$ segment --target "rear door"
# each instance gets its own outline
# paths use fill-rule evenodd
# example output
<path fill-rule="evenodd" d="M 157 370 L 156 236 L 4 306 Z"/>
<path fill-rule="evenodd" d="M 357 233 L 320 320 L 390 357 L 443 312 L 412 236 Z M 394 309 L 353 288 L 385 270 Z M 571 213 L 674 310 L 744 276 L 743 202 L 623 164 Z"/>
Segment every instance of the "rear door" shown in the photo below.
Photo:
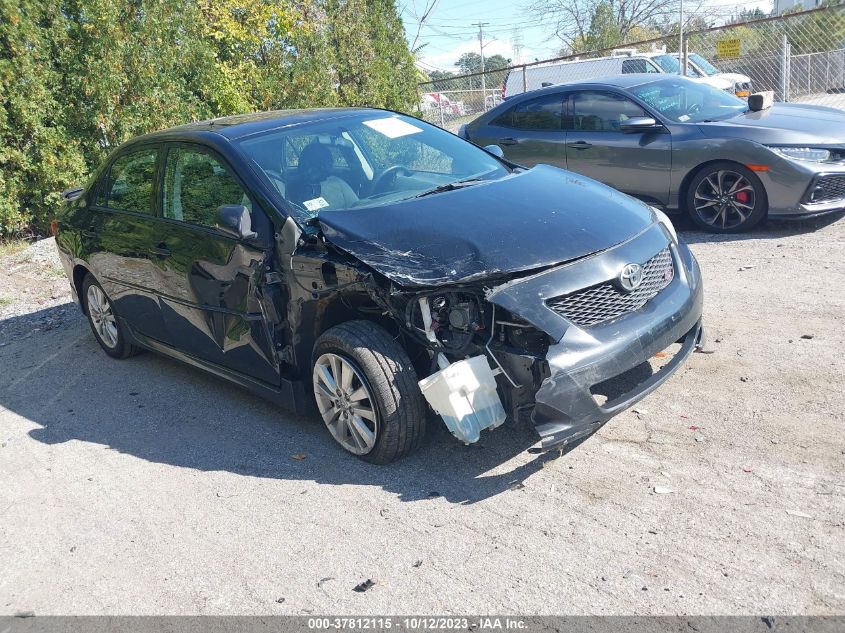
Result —
<path fill-rule="evenodd" d="M 154 289 L 158 271 L 158 259 L 153 251 L 157 232 L 157 172 L 159 168 L 160 147 L 153 145 L 129 149 L 116 157 L 104 172 L 98 185 L 90 216 L 90 226 L 81 227 L 83 239 L 90 240 L 89 261 L 92 271 L 114 304 L 116 313 L 135 331 L 157 340 L 165 340 L 166 334 Z"/>
<path fill-rule="evenodd" d="M 203 146 L 187 144 L 172 144 L 167 147 L 162 176 L 162 217 L 156 245 L 160 269 L 157 289 L 170 344 L 190 355 L 272 384 L 279 382 L 278 366 L 271 329 L 264 314 L 263 296 L 265 280 L 265 264 L 270 246 L 269 235 L 263 236 L 264 242 L 242 240 L 217 229 L 217 209 L 223 205 L 244 205 L 252 211 L 252 227 L 268 226 L 269 222 L 247 193 L 238 178 L 220 156 Z"/>
<path fill-rule="evenodd" d="M 671 135 L 664 129 L 639 133 L 623 133 L 619 126 L 624 120 L 635 117 L 651 116 L 638 105 L 623 95 L 610 91 L 582 90 L 571 92 L 568 106 L 566 144 L 566 160 L 568 169 L 592 178 L 647 202 L 667 204 L 669 196 L 671 161 Z"/>
<path fill-rule="evenodd" d="M 499 145 L 504 152 L 506 158 L 520 165 L 533 166 L 541 162 L 566 168 L 565 134 L 562 121 L 565 92 L 555 92 L 520 101 L 474 133 L 471 140 L 481 146 L 492 144 Z"/>

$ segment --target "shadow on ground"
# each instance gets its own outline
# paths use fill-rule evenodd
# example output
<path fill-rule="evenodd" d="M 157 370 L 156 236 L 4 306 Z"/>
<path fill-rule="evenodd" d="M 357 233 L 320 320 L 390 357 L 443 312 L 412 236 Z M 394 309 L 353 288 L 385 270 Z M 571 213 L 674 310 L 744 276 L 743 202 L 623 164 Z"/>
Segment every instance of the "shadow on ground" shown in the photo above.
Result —
<path fill-rule="evenodd" d="M 753 229 L 747 232 L 728 234 L 714 234 L 701 231 L 686 214 L 675 214 L 671 216 L 671 220 L 685 242 L 691 244 L 748 240 L 777 239 L 815 232 L 845 217 L 845 212 L 796 221 L 767 219 Z"/>
<path fill-rule="evenodd" d="M 527 455 L 511 470 L 505 464 L 537 442 L 532 429 L 507 425 L 486 434 L 477 445 L 463 446 L 451 437 L 437 418 L 430 419 L 427 442 L 417 453 L 389 466 L 373 466 L 348 455 L 336 446 L 318 417 L 296 417 L 222 380 L 149 352 L 121 362 L 107 357 L 96 344 L 86 322 L 70 304 L 2 321 L 3 331 L 20 333 L 16 338 L 0 340 L 0 406 L 36 424 L 28 436 L 40 442 L 56 446 L 75 440 L 93 443 L 152 462 L 205 471 L 224 471 L 252 477 L 309 480 L 322 484 L 379 486 L 395 493 L 405 502 L 440 496 L 453 503 L 472 503 L 514 488 L 558 454 Z M 27 324 L 45 322 L 59 325 L 25 335 Z"/>

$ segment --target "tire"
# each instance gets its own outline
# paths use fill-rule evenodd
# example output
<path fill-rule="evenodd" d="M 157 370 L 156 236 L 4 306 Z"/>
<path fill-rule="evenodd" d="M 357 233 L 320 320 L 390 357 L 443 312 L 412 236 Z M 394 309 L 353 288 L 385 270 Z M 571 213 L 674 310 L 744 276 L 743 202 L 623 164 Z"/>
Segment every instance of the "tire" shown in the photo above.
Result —
<path fill-rule="evenodd" d="M 138 353 L 139 349 L 130 343 L 124 326 L 118 318 L 111 302 L 102 287 L 89 272 L 83 280 L 82 289 L 82 298 L 85 303 L 85 312 L 90 326 L 95 338 L 104 352 L 113 358 L 124 359 Z"/>
<path fill-rule="evenodd" d="M 328 329 L 315 343 L 312 359 L 312 381 L 318 410 L 333 438 L 347 451 L 370 463 L 387 464 L 409 454 L 423 442 L 426 424 L 426 410 L 418 382 L 418 376 L 405 350 L 380 325 L 367 321 L 350 321 Z M 331 389 L 331 384 L 340 388 L 346 397 Z M 340 379 L 332 383 L 339 371 Z"/>
<path fill-rule="evenodd" d="M 686 209 L 695 224 L 706 231 L 717 233 L 735 233 L 750 230 L 766 217 L 768 210 L 768 202 L 766 193 L 762 183 L 755 173 L 742 165 L 727 161 L 721 161 L 704 166 L 696 173 L 690 182 L 686 193 Z"/>

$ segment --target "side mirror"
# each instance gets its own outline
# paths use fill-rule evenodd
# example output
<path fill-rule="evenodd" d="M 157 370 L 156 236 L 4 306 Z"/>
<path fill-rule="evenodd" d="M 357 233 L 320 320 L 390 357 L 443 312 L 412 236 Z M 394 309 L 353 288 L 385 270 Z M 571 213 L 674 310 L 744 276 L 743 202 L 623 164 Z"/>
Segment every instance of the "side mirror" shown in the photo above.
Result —
<path fill-rule="evenodd" d="M 632 133 L 654 131 L 663 128 L 656 120 L 650 117 L 633 117 L 621 122 L 620 123 L 620 130 L 624 133 Z"/>
<path fill-rule="evenodd" d="M 501 147 L 495 144 L 491 144 L 483 147 L 483 149 L 489 153 L 499 158 L 504 158 L 504 152 Z"/>
<path fill-rule="evenodd" d="M 218 228 L 224 232 L 240 239 L 250 240 L 257 238 L 258 234 L 251 229 L 251 218 L 249 210 L 244 205 L 223 205 L 217 208 L 218 222 Z"/>

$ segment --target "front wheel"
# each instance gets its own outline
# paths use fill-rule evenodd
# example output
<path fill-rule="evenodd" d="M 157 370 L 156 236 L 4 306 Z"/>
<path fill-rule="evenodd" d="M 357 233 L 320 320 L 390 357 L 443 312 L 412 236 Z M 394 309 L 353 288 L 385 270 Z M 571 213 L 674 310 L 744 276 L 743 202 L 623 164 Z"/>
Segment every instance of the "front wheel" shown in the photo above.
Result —
<path fill-rule="evenodd" d="M 717 233 L 732 233 L 750 230 L 766 217 L 768 205 L 766 193 L 761 181 L 751 170 L 740 164 L 723 161 L 705 166 L 694 176 L 687 190 L 686 203 L 687 209 L 693 221 L 704 230 Z"/>
<path fill-rule="evenodd" d="M 322 418 L 333 438 L 347 451 L 371 463 L 386 464 L 407 454 L 420 445 L 425 432 L 426 412 L 416 373 L 405 350 L 379 325 L 366 321 L 351 321 L 328 329 L 316 342 L 313 354 L 312 382 L 316 402 Z"/>

